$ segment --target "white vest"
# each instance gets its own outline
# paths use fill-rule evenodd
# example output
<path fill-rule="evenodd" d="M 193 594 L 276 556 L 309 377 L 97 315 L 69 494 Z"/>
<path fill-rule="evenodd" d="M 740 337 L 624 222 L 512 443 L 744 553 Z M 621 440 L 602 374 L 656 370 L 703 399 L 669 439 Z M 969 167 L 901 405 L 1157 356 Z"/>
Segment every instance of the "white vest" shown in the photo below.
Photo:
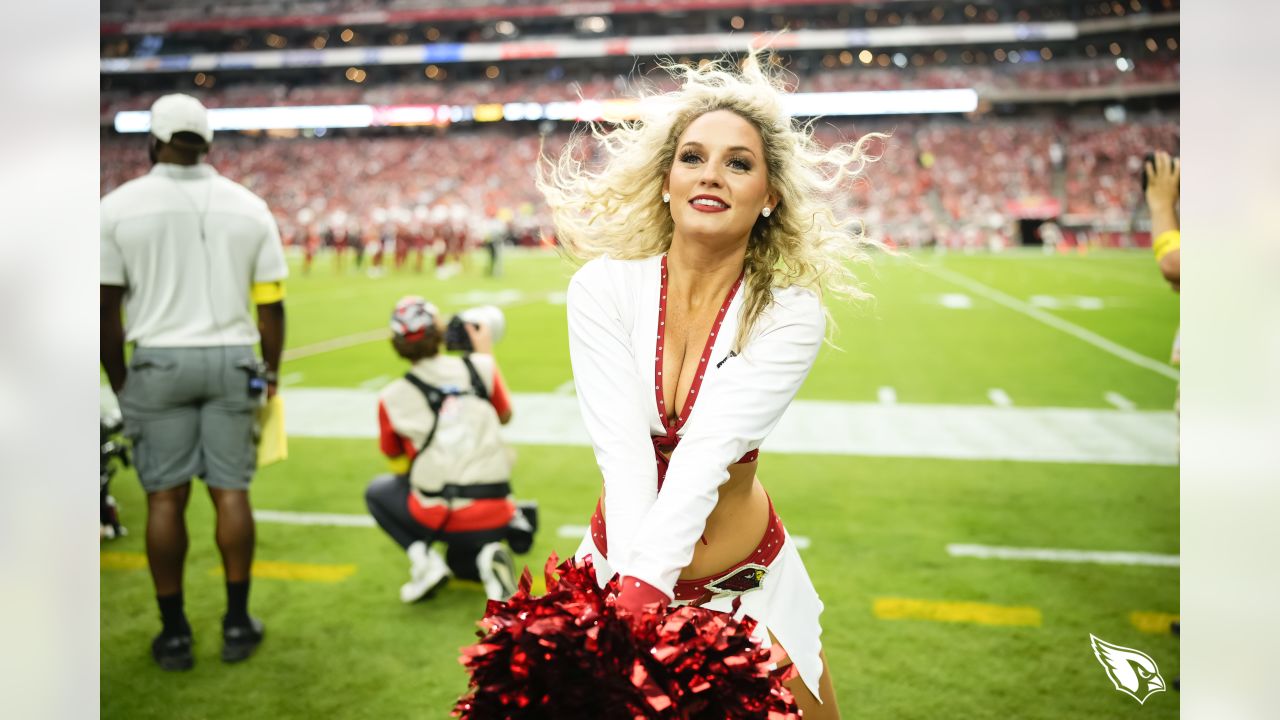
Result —
<path fill-rule="evenodd" d="M 426 396 L 406 378 L 397 379 L 381 391 L 380 398 L 396 433 L 408 439 L 420 451 L 412 465 L 409 478 L 411 486 L 420 492 L 436 495 L 448 484 L 469 485 L 509 481 L 514 461 L 514 450 L 507 445 L 500 435 L 501 422 L 492 404 L 474 393 L 471 377 L 462 359 L 451 355 L 439 355 L 415 363 L 410 372 L 424 382 L 448 393 L 455 391 L 462 393 L 446 397 L 438 418 L 432 413 Z M 491 356 L 474 353 L 471 357 L 487 393 L 493 392 L 494 363 Z M 430 445 L 423 452 L 422 445 L 434 428 L 435 432 Z M 461 501 L 453 505 L 457 508 L 468 503 Z"/>

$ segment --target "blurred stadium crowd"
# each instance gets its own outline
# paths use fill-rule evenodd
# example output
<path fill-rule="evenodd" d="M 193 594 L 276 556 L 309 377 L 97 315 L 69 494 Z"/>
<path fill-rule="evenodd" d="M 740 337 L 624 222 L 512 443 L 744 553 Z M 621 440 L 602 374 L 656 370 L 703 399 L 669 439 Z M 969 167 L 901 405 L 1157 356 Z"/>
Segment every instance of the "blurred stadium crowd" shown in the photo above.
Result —
<path fill-rule="evenodd" d="M 1160 117 L 1115 124 L 1103 120 L 1014 119 L 976 124 L 960 121 L 833 120 L 816 126 L 818 140 L 853 139 L 863 132 L 885 130 L 894 133 L 880 165 L 873 165 L 847 196 L 875 235 L 909 246 L 990 247 L 992 243 L 1015 244 L 1009 221 L 1022 217 L 1078 216 L 1080 225 L 1122 228 L 1141 195 L 1135 180 L 1148 147 L 1177 147 L 1177 118 Z M 400 235 L 435 234 L 447 226 L 467 235 L 469 244 L 479 244 L 494 232 L 520 244 L 533 245 L 551 225 L 533 181 L 541 139 L 536 133 L 496 127 L 427 136 L 413 135 L 322 138 L 237 138 L 220 140 L 209 160 L 221 171 L 263 196 L 276 214 L 286 241 L 300 244 L 304 235 L 341 225 L 358 234 L 372 230 Z M 146 171 L 148 163 L 139 138 L 103 143 L 103 193 Z M 569 136 L 567 127 L 547 135 L 542 151 L 553 157 Z"/>
<path fill-rule="evenodd" d="M 1145 243 L 1138 178 L 1143 155 L 1154 150 L 1178 151 L 1178 2 L 1164 0 L 833 3 L 808 0 L 765 8 L 740 0 L 669 0 L 642 5 L 605 2 L 577 9 L 546 2 L 373 0 L 203 2 L 183 0 L 103 1 L 102 58 L 156 58 L 152 71 L 102 73 L 102 193 L 147 170 L 144 136 L 116 133 L 111 127 L 117 112 L 146 109 L 160 94 L 190 92 L 211 108 L 353 105 L 388 106 L 576 101 L 634 97 L 639 83 L 663 89 L 668 83 L 654 56 L 561 57 L 549 54 L 481 62 L 360 63 L 357 49 L 456 43 L 458 48 L 521 42 L 671 36 L 669 62 L 696 63 L 716 56 L 685 50 L 693 38 L 742 32 L 744 48 L 751 33 L 786 28 L 793 39 L 807 31 L 919 29 L 949 33 L 947 42 L 895 46 L 869 41 L 865 47 L 781 47 L 775 61 L 785 67 L 794 90 L 805 93 L 974 88 L 981 102 L 968 114 L 828 117 L 814 125 L 819 140 L 851 139 L 871 130 L 893 133 L 883 157 L 846 195 L 876 237 L 910 247 L 989 248 L 1039 241 L 1035 227 L 1050 218 L 1063 229 L 1065 243 Z M 553 157 L 568 139 L 572 122 L 461 122 L 442 127 L 324 128 L 220 133 L 209 161 L 268 200 L 288 244 L 387 248 L 401 258 L 414 248 L 551 242 L 549 217 L 533 182 L 539 151 Z M 175 71 L 165 61 L 181 54 L 238 53 L 268 67 L 237 66 L 198 72 Z M 350 66 L 272 66 L 263 53 L 298 50 L 355 52 Z M 983 40 L 982 28 L 1012 28 L 1017 42 Z"/>

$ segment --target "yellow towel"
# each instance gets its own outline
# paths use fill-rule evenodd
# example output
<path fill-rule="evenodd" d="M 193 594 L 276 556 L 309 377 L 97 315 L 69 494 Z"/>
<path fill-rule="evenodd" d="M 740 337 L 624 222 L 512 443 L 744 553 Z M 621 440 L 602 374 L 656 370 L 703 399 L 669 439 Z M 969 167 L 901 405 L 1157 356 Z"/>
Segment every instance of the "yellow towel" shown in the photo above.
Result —
<path fill-rule="evenodd" d="M 260 468 L 279 461 L 287 459 L 288 453 L 283 397 L 278 394 L 269 399 L 258 411 L 260 434 L 257 452 L 257 461 Z"/>

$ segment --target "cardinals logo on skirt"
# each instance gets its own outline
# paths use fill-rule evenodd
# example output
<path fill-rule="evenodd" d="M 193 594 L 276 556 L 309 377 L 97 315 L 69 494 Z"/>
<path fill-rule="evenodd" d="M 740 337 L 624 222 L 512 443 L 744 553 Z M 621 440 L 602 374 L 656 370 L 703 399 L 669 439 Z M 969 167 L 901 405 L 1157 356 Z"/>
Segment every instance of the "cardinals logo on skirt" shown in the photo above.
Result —
<path fill-rule="evenodd" d="M 712 592 L 717 596 L 737 596 L 756 589 L 760 587 L 767 571 L 767 567 L 753 563 L 749 563 L 731 571 L 725 575 L 710 582 L 705 586 L 707 590 Z"/>

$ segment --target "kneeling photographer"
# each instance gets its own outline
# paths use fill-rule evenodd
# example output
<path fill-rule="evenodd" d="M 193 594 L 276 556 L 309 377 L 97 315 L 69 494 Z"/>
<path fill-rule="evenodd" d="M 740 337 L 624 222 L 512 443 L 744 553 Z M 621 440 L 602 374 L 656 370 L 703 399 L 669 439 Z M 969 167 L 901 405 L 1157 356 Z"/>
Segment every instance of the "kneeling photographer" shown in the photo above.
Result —
<path fill-rule="evenodd" d="M 480 308 L 461 314 L 446 327 L 436 307 L 417 295 L 399 300 L 391 316 L 392 345 L 399 356 L 413 364 L 407 373 L 379 393 L 380 447 L 391 463 L 392 473 L 375 478 L 366 489 L 366 503 L 377 523 L 409 554 L 411 578 L 400 588 L 401 601 L 411 604 L 429 596 L 452 576 L 481 582 L 489 599 L 505 600 L 516 590 L 512 550 L 523 553 L 531 547 L 536 521 L 536 503 L 514 503 L 510 482 L 515 451 L 500 438 L 500 426 L 512 418 L 510 398 L 491 349 L 504 330 L 502 314 L 497 308 Z M 432 546 L 438 541 L 448 546 L 444 557 Z M 442 345 L 460 354 L 442 354 Z"/>

